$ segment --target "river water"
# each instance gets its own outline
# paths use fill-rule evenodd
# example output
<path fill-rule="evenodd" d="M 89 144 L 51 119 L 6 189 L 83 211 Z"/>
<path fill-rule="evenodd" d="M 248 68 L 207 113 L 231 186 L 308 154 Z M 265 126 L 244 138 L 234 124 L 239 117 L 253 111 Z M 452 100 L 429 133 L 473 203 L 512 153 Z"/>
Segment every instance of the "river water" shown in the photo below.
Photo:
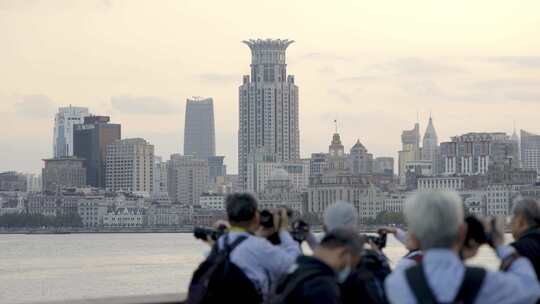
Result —
<path fill-rule="evenodd" d="M 25 303 L 29 302 L 108 297 L 113 296 L 146 295 L 185 292 L 192 273 L 208 249 L 206 245 L 196 240 L 189 234 L 142 234 L 77 234 L 55 235 L 0 235 L 0 303 Z M 474 264 L 494 269 L 498 268 L 498 262 L 490 248 L 482 248 L 479 255 L 470 262 Z M 393 238 L 389 237 L 387 248 L 383 250 L 394 264 L 405 254 L 405 249 Z"/>

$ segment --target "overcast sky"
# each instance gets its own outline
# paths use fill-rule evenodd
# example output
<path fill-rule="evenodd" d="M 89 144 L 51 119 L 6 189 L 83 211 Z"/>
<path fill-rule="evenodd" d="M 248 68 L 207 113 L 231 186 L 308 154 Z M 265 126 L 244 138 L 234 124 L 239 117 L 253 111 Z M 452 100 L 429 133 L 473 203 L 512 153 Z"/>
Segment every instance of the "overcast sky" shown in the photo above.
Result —
<path fill-rule="evenodd" d="M 182 151 L 185 99 L 191 96 L 213 97 L 215 106 L 217 153 L 225 156 L 230 171 L 237 171 L 238 88 L 243 75 L 249 73 L 250 53 L 241 40 L 252 38 L 288 38 L 296 41 L 287 51 L 288 73 L 293 74 L 300 91 L 301 155 L 308 156 L 311 152 L 326 151 L 333 132 L 333 120 L 337 118 L 344 145 L 349 148 L 358 139 L 376 156 L 397 156 L 402 129 L 411 129 L 419 112 L 422 134 L 431 110 L 440 140 L 469 131 L 511 131 L 514 119 L 518 127 L 540 134 L 540 1 L 357 1 L 286 1 L 86 0 L 0 0 L 0 171 L 13 169 L 26 172 L 39 172 L 42 165 L 41 159 L 51 156 L 54 113 L 59 106 L 73 105 L 89 107 L 91 113 L 111 116 L 113 122 L 122 124 L 123 137 L 143 137 L 156 146 L 156 154 L 168 159 L 171 153 Z"/>

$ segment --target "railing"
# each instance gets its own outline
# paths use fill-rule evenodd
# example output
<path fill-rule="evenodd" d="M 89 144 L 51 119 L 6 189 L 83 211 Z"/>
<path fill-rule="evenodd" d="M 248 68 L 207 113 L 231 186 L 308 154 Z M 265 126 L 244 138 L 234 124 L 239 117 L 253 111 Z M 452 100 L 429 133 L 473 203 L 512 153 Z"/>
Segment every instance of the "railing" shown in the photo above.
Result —
<path fill-rule="evenodd" d="M 41 302 L 34 302 L 30 304 L 181 304 L 185 299 L 185 294 L 162 294 L 160 295 L 130 296 L 120 297 L 99 298 L 95 299 L 67 300 Z"/>

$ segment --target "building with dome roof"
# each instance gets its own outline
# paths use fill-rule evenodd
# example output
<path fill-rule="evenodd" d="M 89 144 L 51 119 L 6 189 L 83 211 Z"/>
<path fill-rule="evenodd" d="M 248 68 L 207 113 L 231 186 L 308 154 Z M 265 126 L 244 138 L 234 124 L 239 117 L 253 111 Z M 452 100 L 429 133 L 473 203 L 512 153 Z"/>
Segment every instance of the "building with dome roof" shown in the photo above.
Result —
<path fill-rule="evenodd" d="M 288 172 L 283 168 L 275 168 L 270 175 L 263 191 L 257 195 L 260 209 L 273 209 L 283 207 L 293 210 L 300 214 L 303 213 L 304 197 L 302 191 L 298 191 L 294 186 Z"/>

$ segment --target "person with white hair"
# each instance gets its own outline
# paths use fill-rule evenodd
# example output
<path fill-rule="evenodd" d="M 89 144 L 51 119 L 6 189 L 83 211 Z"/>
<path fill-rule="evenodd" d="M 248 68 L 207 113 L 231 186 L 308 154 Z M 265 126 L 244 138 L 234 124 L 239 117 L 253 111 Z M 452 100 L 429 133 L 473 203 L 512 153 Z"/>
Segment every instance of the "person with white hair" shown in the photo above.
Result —
<path fill-rule="evenodd" d="M 513 210 L 513 215 L 511 224 L 512 233 L 515 241 L 510 245 L 514 247 L 519 255 L 529 258 L 535 269 L 536 274 L 540 277 L 540 204 L 537 200 L 530 198 L 520 198 L 514 203 Z M 506 265 L 502 264 L 502 269 L 506 269 Z"/>
<path fill-rule="evenodd" d="M 462 202 L 458 194 L 454 192 L 437 192 L 419 192 L 408 198 L 404 207 L 404 214 L 409 230 L 409 236 L 420 244 L 420 249 L 424 251 L 422 263 L 401 263 L 385 281 L 385 292 L 390 303 L 535 303 L 540 297 L 540 286 L 530 261 L 523 257 L 515 258 L 513 247 L 503 245 L 504 241 L 502 230 L 494 224 L 492 226 L 493 246 L 498 257 L 502 260 L 513 259 L 506 272 L 494 272 L 479 268 L 465 266 L 459 256 L 466 234 Z"/>

